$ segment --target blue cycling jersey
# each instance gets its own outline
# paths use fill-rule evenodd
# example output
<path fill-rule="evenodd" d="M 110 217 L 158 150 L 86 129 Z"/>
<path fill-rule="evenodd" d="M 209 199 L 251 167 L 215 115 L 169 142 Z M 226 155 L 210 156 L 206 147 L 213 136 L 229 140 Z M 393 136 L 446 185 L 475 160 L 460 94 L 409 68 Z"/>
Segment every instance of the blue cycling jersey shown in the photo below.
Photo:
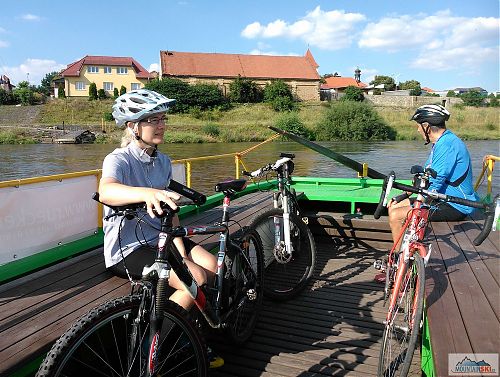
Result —
<path fill-rule="evenodd" d="M 469 153 L 463 141 L 450 131 L 446 130 L 434 144 L 431 152 L 426 162 L 426 167 L 430 167 L 437 172 L 437 177 L 430 180 L 430 185 L 429 189 L 444 194 L 476 201 L 479 199 L 473 188 L 471 161 Z M 469 214 L 473 212 L 475 208 L 453 203 L 448 203 L 452 206 L 464 214 Z"/>

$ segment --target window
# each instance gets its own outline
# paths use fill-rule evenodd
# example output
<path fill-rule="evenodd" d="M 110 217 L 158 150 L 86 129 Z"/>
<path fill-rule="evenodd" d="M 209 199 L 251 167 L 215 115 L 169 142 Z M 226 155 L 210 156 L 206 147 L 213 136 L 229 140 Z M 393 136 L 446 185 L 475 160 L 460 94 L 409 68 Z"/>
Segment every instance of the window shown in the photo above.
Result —
<path fill-rule="evenodd" d="M 112 72 L 112 68 L 110 67 L 106 67 L 108 66 L 104 67 L 104 73 L 107 74 L 111 74 Z"/>
<path fill-rule="evenodd" d="M 83 82 L 76 82 L 75 85 L 75 89 L 78 90 L 85 90 L 85 83 Z"/>
<path fill-rule="evenodd" d="M 104 82 L 103 85 L 104 90 L 107 91 L 113 91 L 114 87 L 113 88 L 113 83 L 111 82 Z"/>
<path fill-rule="evenodd" d="M 142 87 L 140 87 L 140 83 L 131 83 L 131 90 L 138 90 Z"/>
<path fill-rule="evenodd" d="M 126 67 L 117 67 L 117 74 L 127 74 L 128 72 L 128 68 Z"/>
<path fill-rule="evenodd" d="M 88 66 L 87 71 L 89 73 L 98 73 L 99 71 L 99 67 L 95 66 Z"/>

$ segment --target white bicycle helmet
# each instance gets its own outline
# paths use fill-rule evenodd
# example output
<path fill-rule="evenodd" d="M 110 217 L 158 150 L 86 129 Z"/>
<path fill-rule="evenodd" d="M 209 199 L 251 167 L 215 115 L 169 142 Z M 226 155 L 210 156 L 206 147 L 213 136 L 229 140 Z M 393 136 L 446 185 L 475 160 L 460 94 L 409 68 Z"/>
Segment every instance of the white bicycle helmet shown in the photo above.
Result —
<path fill-rule="evenodd" d="M 115 101 L 112 113 L 117 125 L 121 127 L 127 122 L 137 122 L 152 115 L 165 112 L 175 103 L 176 99 L 170 99 L 154 91 L 143 89 L 139 89 L 128 92 L 118 97 Z"/>

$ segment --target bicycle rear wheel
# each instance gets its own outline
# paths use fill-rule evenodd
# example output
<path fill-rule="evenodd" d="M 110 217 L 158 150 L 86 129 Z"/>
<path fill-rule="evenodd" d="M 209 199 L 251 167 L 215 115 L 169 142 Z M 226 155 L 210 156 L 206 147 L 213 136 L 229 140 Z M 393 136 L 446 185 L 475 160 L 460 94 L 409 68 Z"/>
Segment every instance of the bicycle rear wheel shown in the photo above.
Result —
<path fill-rule="evenodd" d="M 230 314 L 227 321 L 227 326 L 228 333 L 234 343 L 239 344 L 243 344 L 251 337 L 254 328 L 256 324 L 263 298 L 263 257 L 262 244 L 259 235 L 254 231 L 247 229 L 239 239 L 233 241 L 237 245 L 230 245 L 230 250 L 226 257 L 230 262 L 228 268 L 227 278 L 225 283 L 230 304 Z"/>
<path fill-rule="evenodd" d="M 311 277 L 314 271 L 316 252 L 314 240 L 311 232 L 305 223 L 294 213 L 289 213 L 292 250 L 292 258 L 287 258 L 285 254 L 283 209 L 271 209 L 259 215 L 253 219 L 249 227 L 257 231 L 262 241 L 264 253 L 264 294 L 269 298 L 280 301 L 290 299 L 303 289 Z M 276 236 L 279 230 L 279 237 Z"/>
<path fill-rule="evenodd" d="M 398 292 L 392 290 L 391 295 L 398 295 L 395 306 L 390 314 L 389 320 L 385 325 L 384 333 L 382 341 L 382 346 L 379 358 L 378 373 L 378 377 L 406 377 L 410 368 L 417 342 L 423 311 L 423 299 L 425 279 L 424 265 L 423 260 L 419 254 L 414 254 L 414 258 L 408 262 L 407 271 L 400 288 Z"/>
<path fill-rule="evenodd" d="M 139 325 L 134 329 L 133 323 L 139 317 L 138 312 L 141 301 L 141 295 L 126 296 L 108 301 L 93 309 L 79 320 L 64 334 L 56 342 L 41 365 L 36 376 L 70 376 L 74 377 L 103 376 L 146 376 L 149 351 L 149 317 L 139 321 Z M 168 301 L 165 305 L 159 346 L 157 350 L 157 370 L 160 375 L 206 377 L 208 363 L 204 343 L 188 313 L 175 303 Z"/>

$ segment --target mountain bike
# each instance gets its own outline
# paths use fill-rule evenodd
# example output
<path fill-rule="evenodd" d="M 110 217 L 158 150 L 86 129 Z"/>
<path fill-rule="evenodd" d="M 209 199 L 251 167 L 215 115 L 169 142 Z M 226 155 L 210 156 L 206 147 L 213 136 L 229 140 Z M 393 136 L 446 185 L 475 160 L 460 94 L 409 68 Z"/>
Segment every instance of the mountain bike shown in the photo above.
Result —
<path fill-rule="evenodd" d="M 36 376 L 206 376 L 208 367 L 205 343 L 193 315 L 168 299 L 166 292 L 171 269 L 175 272 L 193 299 L 197 308 L 210 327 L 225 330 L 234 343 L 241 344 L 249 339 L 255 326 L 262 300 L 262 282 L 263 268 L 261 240 L 255 231 L 243 229 L 238 237 L 229 237 L 229 209 L 231 197 L 246 186 L 246 180 L 239 179 L 216 184 L 215 190 L 224 194 L 222 222 L 212 225 L 173 227 L 171 222 L 175 212 L 163 202 L 156 261 L 150 266 L 144 266 L 141 281 L 135 281 L 129 276 L 132 288 L 130 295 L 110 300 L 93 309 L 82 317 L 64 334 L 55 343 L 40 367 Z M 177 237 L 212 234 L 219 234 L 219 249 L 217 255 L 217 269 L 213 286 L 203 285 L 199 287 L 172 241 Z M 121 221 L 136 221 L 139 228 L 145 224 L 145 203 L 110 208 L 115 211 L 108 217 L 123 216 Z M 204 202 L 205 196 L 175 182 L 177 188 L 168 187 L 200 204 Z M 93 197 L 98 200 L 97 192 Z"/>
<path fill-rule="evenodd" d="M 301 216 L 300 210 L 295 191 L 291 186 L 292 180 L 291 176 L 294 167 L 293 154 L 281 153 L 280 158 L 276 162 L 268 164 L 253 172 L 243 172 L 243 174 L 254 178 L 267 178 L 270 173 L 276 174 L 277 180 L 277 191 L 273 193 L 273 208 L 263 212 L 255 217 L 248 226 L 259 234 L 263 244 L 265 269 L 264 278 L 264 294 L 268 297 L 275 300 L 287 300 L 299 293 L 306 286 L 314 271 L 316 256 L 316 249 L 313 236 L 306 223 L 307 218 Z"/>
<path fill-rule="evenodd" d="M 389 203 L 389 193 L 393 187 L 405 192 L 391 199 L 396 204 L 409 197 L 410 193 L 417 194 L 413 207 L 409 212 L 402 229 L 398 237 L 389 253 L 387 261 L 375 261 L 375 268 L 385 269 L 386 275 L 384 293 L 384 306 L 389 302 L 378 365 L 378 376 L 391 377 L 395 376 L 406 377 L 411 364 L 423 318 L 425 274 L 425 268 L 432 252 L 432 245 L 424 241 L 430 214 L 433 210 L 428 203 L 431 199 L 436 204 L 451 202 L 485 210 L 486 218 L 482 231 L 473 242 L 478 247 L 488 235 L 492 228 L 492 224 L 498 220 L 499 206 L 498 196 L 492 204 L 472 201 L 427 190 L 430 178 L 435 178 L 437 174 L 433 169 L 429 168 L 424 169 L 420 166 L 413 166 L 410 173 L 414 175 L 414 186 L 405 185 L 395 182 L 395 175 L 393 171 L 385 178 L 379 203 L 373 216 L 378 219 L 383 209 Z M 395 250 L 402 238 L 399 253 Z"/>

